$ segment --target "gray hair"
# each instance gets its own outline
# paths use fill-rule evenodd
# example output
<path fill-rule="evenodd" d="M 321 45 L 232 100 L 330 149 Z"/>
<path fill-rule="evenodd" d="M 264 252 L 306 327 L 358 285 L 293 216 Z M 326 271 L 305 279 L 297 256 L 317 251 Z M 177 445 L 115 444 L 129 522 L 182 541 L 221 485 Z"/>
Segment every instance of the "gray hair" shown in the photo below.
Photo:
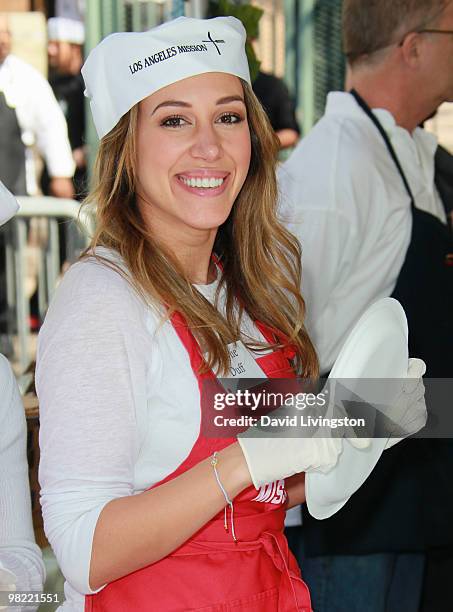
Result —
<path fill-rule="evenodd" d="M 342 24 L 343 28 L 343 48 L 351 66 L 360 59 L 399 41 L 398 38 L 413 30 L 424 27 L 440 17 L 450 0 L 343 0 Z"/>

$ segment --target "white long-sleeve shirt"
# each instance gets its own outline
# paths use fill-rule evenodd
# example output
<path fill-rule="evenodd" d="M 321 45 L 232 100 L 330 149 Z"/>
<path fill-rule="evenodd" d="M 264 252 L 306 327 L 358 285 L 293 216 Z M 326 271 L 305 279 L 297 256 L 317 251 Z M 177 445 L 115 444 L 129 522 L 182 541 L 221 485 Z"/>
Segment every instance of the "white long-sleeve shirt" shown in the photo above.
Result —
<path fill-rule="evenodd" d="M 307 304 L 307 327 L 316 347 L 323 373 L 331 368 L 348 334 L 366 308 L 379 298 L 391 295 L 404 260 L 409 243 L 412 223 L 409 198 L 399 174 L 378 131 L 349 93 L 329 93 L 325 115 L 301 142 L 279 171 L 279 187 L 281 195 L 281 218 L 291 232 L 296 235 L 302 245 L 302 292 Z M 437 145 L 435 137 L 418 128 L 412 134 L 397 125 L 391 114 L 383 109 L 375 109 L 376 114 L 389 136 L 408 179 L 418 208 L 430 212 L 445 222 L 445 213 L 434 183 L 434 155 Z"/>
<path fill-rule="evenodd" d="M 158 309 L 145 305 L 125 279 L 106 266 L 91 259 L 74 264 L 65 275 L 55 294 L 39 336 L 36 377 L 40 409 L 40 468 L 41 500 L 46 534 L 66 579 L 65 590 L 66 601 L 61 609 L 68 612 L 84 612 L 84 594 L 92 593 L 88 583 L 93 535 L 98 518 L 105 505 L 113 499 L 139 493 L 157 483 L 175 470 L 189 453 L 198 436 L 200 425 L 199 387 L 191 367 L 189 356 L 170 322 L 164 322 Z M 244 334 L 261 341 L 265 341 L 248 317 L 244 315 L 241 326 Z M 196 287 L 212 303 L 218 282 Z M 117 261 L 114 254 L 102 248 L 99 252 Z"/>
<path fill-rule="evenodd" d="M 49 84 L 43 76 L 33 67 L 11 53 L 0 65 L 0 90 L 4 95 L 8 106 L 15 109 L 18 122 L 21 132 L 23 142 L 26 147 L 26 171 L 27 191 L 29 195 L 33 195 L 37 192 L 32 146 L 36 145 L 46 162 L 50 177 L 73 177 L 75 166 L 68 137 L 67 126 L 65 118 Z"/>
<path fill-rule="evenodd" d="M 24 410 L 20 397 L 15 378 L 7 359 L 0 353 L 0 575 L 2 568 L 13 574 L 16 591 L 42 591 L 45 573 L 41 552 L 35 542 L 31 516 L 31 509 L 26 452 L 26 426 Z M 36 609 L 28 607 L 27 610 Z"/>

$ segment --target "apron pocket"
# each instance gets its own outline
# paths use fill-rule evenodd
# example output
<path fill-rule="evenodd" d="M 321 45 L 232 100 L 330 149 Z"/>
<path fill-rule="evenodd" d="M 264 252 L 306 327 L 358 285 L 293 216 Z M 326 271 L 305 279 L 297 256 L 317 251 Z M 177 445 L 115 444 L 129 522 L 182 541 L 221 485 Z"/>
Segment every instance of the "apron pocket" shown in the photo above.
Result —
<path fill-rule="evenodd" d="M 279 592 L 277 586 L 268 590 L 264 591 L 245 597 L 205 607 L 192 609 L 191 612 L 239 612 L 243 610 L 249 612 L 277 612 L 278 608 L 278 602 Z"/>

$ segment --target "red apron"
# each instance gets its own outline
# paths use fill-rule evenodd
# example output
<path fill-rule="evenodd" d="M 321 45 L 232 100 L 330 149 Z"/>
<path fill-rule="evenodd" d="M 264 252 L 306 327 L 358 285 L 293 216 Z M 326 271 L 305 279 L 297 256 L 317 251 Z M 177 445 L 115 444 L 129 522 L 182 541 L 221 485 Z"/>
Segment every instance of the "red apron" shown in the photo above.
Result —
<path fill-rule="evenodd" d="M 283 533 L 287 496 L 283 480 L 263 486 L 258 492 L 252 485 L 234 499 L 234 526 L 238 542 L 233 541 L 231 530 L 227 532 L 224 525 L 224 510 L 218 514 L 179 548 L 161 560 L 110 583 L 99 593 L 85 596 L 85 612 L 185 612 L 189 611 L 208 612 L 246 611 L 251 612 L 312 612 L 308 588 L 301 579 L 300 570 Z M 206 438 L 200 433 L 189 455 L 173 473 L 154 486 L 158 486 L 174 478 L 208 457 L 235 442 L 236 438 Z M 199 346 L 180 314 L 175 312 L 171 320 L 173 326 L 189 355 L 192 369 L 199 383 L 200 395 L 203 381 L 215 378 L 213 373 L 200 374 L 201 356 Z M 267 377 L 294 378 L 295 374 L 288 359 L 290 355 L 287 350 L 278 350 L 256 359 Z M 269 343 L 276 342 L 271 333 L 261 324 L 256 325 Z"/>

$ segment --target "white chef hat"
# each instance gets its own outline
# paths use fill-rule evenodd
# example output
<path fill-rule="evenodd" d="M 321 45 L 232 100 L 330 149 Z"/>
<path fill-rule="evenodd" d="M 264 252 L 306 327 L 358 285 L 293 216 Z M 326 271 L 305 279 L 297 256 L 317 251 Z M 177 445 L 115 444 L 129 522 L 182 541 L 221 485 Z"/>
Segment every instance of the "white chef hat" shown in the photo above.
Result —
<path fill-rule="evenodd" d="M 154 92 L 177 81 L 200 74 L 212 72 L 221 72 L 235 75 L 250 83 L 250 77 L 245 48 L 246 32 L 241 22 L 233 17 L 220 17 L 206 20 L 180 17 L 145 32 L 123 32 L 109 35 L 91 51 L 82 69 L 82 73 L 86 86 L 85 95 L 89 98 L 94 121 L 100 139 L 107 134 L 117 123 L 122 116 L 136 104 Z"/>
<path fill-rule="evenodd" d="M 51 40 L 62 41 L 75 44 L 83 45 L 85 40 L 84 25 L 81 21 L 62 17 L 54 17 L 49 19 L 47 23 L 48 35 L 48 39 Z"/>
<path fill-rule="evenodd" d="M 4 224 L 12 218 L 16 213 L 19 209 L 19 205 L 16 199 L 4 185 L 0 180 L 0 226 Z"/>

